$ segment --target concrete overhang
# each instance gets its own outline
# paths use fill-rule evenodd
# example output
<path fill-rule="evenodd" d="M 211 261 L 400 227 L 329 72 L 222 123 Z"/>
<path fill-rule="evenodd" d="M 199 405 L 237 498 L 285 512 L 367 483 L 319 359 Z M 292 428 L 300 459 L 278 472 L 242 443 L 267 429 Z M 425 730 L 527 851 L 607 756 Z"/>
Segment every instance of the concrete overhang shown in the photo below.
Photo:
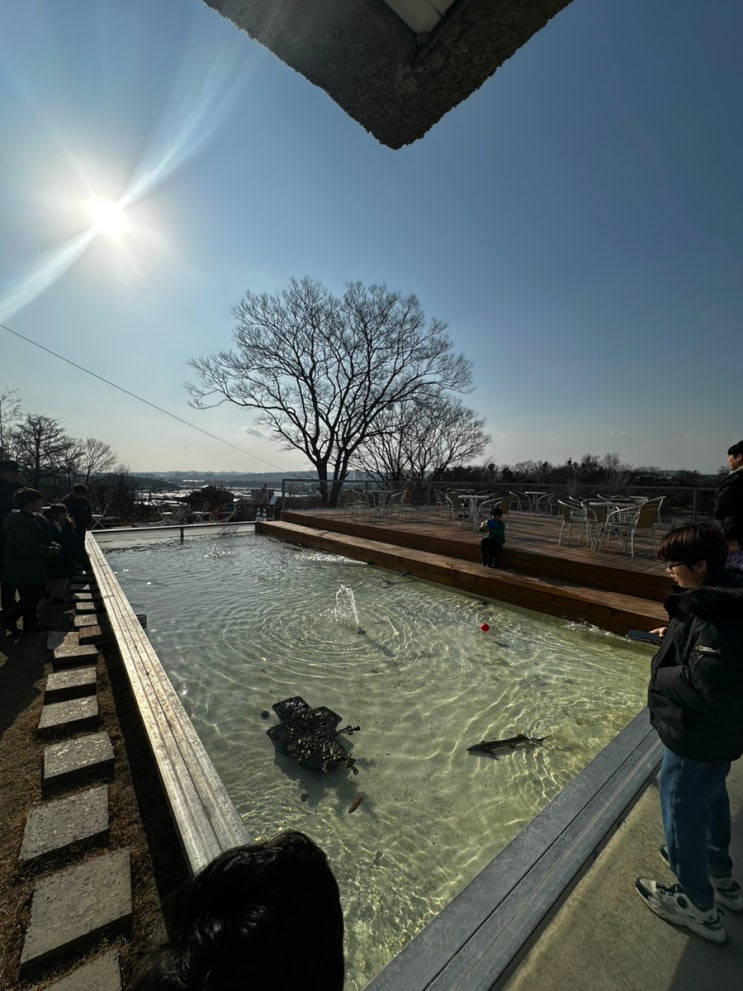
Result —
<path fill-rule="evenodd" d="M 451 109 L 465 99 L 571 0 L 204 0 L 327 94 L 385 145 L 396 149 L 417 139 Z"/>

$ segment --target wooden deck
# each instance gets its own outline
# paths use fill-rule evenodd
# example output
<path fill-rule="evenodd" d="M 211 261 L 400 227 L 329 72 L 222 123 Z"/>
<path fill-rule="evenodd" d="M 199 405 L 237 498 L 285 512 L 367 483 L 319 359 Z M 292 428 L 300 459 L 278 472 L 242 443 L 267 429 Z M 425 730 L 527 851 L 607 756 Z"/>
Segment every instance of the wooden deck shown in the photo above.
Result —
<path fill-rule="evenodd" d="M 263 533 L 309 546 L 318 547 L 469 592 L 571 620 L 588 622 L 622 635 L 630 629 L 648 630 L 666 622 L 662 604 L 672 585 L 655 556 L 652 540 L 648 539 L 637 547 L 635 559 L 614 546 L 597 552 L 573 539 L 571 546 L 556 547 L 561 522 L 553 518 L 512 513 L 506 517 L 507 543 L 500 554 L 498 569 L 483 569 L 480 559 L 480 533 L 454 525 L 449 521 L 415 508 L 403 517 L 352 514 L 341 510 L 288 511 L 280 522 L 261 522 L 260 528 Z"/>

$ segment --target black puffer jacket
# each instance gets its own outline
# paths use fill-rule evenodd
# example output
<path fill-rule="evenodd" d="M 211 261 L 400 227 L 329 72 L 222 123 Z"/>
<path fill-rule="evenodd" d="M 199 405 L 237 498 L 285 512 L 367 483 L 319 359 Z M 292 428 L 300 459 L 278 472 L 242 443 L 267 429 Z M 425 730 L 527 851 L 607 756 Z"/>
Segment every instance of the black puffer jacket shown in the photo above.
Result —
<path fill-rule="evenodd" d="M 718 521 L 725 536 L 729 539 L 734 539 L 743 542 L 743 469 L 738 469 L 729 473 L 723 480 L 716 491 L 714 505 L 714 517 Z"/>
<path fill-rule="evenodd" d="M 707 584 L 673 594 L 665 603 L 670 620 L 662 645 L 652 660 L 648 699 L 652 723 L 665 746 L 679 756 L 704 762 L 721 762 L 737 759 L 743 752 L 743 572 L 728 570 L 714 586 Z"/>

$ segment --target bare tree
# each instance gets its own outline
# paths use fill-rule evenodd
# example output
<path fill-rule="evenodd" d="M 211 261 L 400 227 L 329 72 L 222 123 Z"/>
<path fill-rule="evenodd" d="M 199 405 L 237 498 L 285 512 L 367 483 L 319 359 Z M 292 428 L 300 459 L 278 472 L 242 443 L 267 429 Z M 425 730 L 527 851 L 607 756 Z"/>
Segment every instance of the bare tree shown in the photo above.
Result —
<path fill-rule="evenodd" d="M 358 451 L 353 463 L 383 485 L 399 482 L 433 482 L 438 480 L 451 465 L 465 463 L 481 454 L 491 438 L 484 431 L 485 421 L 472 410 L 465 407 L 459 399 L 440 392 L 431 392 L 386 411 L 380 419 L 379 431 L 369 438 Z"/>
<path fill-rule="evenodd" d="M 60 422 L 44 415 L 28 413 L 13 431 L 13 439 L 16 455 L 27 483 L 36 489 L 46 485 L 54 485 L 59 476 L 69 438 L 65 434 Z"/>
<path fill-rule="evenodd" d="M 13 439 L 13 432 L 20 420 L 22 410 L 18 392 L 14 389 L 6 388 L 0 391 L 0 459 L 6 459 L 14 456 Z"/>
<path fill-rule="evenodd" d="M 233 312 L 236 317 L 235 349 L 191 361 L 200 383 L 188 385 L 193 405 L 201 409 L 227 402 L 259 411 L 258 421 L 268 427 L 286 449 L 300 450 L 317 471 L 323 503 L 335 506 L 352 459 L 362 444 L 387 428 L 380 421 L 387 411 L 431 390 L 468 391 L 471 387 L 471 365 L 463 356 L 454 354 L 443 323 L 433 318 L 428 323 L 416 297 L 389 291 L 384 285 L 348 284 L 342 297 L 336 297 L 316 281 L 306 277 L 300 281 L 292 279 L 287 289 L 273 295 L 248 292 Z"/>
<path fill-rule="evenodd" d="M 63 480 L 65 489 L 69 491 L 80 474 L 80 469 L 84 448 L 83 442 L 77 438 L 65 437 L 59 455 L 59 472 Z"/>
<path fill-rule="evenodd" d="M 113 471 L 117 464 L 117 459 L 109 444 L 95 438 L 88 437 L 82 443 L 79 472 L 85 484 L 89 486 L 99 478 L 102 474 Z"/>

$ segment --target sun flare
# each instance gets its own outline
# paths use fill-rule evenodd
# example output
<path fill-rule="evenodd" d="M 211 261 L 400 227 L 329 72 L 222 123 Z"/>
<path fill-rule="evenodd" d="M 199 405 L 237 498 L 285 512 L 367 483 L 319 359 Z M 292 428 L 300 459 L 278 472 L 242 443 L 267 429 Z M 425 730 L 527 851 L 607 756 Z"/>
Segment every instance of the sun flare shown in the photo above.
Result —
<path fill-rule="evenodd" d="M 127 223 L 122 204 L 112 201 L 95 198 L 88 203 L 88 213 L 91 225 L 96 234 L 101 234 L 114 240 L 120 240 L 127 232 Z"/>

